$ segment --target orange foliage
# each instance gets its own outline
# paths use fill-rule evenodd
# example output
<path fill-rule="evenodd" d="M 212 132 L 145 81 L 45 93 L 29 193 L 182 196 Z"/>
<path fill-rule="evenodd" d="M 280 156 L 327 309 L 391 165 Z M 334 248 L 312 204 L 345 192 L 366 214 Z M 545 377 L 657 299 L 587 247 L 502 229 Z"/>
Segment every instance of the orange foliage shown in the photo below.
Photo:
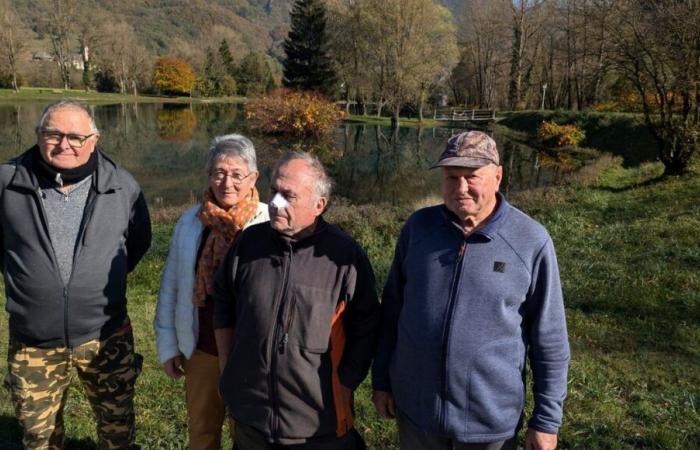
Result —
<path fill-rule="evenodd" d="M 196 78 L 193 69 L 187 62 L 182 59 L 173 57 L 162 57 L 157 60 L 154 67 L 153 82 L 154 87 L 161 92 L 168 94 L 183 95 L 189 95 L 196 82 Z"/>
<path fill-rule="evenodd" d="M 164 140 L 172 142 L 182 142 L 190 139 L 197 125 L 197 120 L 193 111 L 187 108 L 173 110 L 169 109 L 163 109 L 158 112 L 157 119 L 158 134 Z"/>
<path fill-rule="evenodd" d="M 553 122 L 543 121 L 538 130 L 538 138 L 546 147 L 553 148 L 557 148 L 569 146 L 578 146 L 579 143 L 585 139 L 585 132 L 575 125 L 559 125 Z"/>
<path fill-rule="evenodd" d="M 344 116 L 344 112 L 336 105 L 318 93 L 283 89 L 278 89 L 270 94 L 250 101 L 246 104 L 245 111 L 246 117 L 251 127 L 270 134 L 282 134 L 297 137 L 320 139 L 329 136 Z"/>

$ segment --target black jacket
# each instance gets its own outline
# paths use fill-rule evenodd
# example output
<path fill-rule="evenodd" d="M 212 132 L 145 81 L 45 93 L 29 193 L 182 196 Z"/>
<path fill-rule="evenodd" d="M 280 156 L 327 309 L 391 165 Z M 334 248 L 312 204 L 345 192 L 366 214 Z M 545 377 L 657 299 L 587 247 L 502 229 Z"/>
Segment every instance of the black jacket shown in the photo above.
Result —
<path fill-rule="evenodd" d="M 126 297 L 127 273 L 131 271 L 149 248 L 151 240 L 150 220 L 145 200 L 139 186 L 129 173 L 117 165 L 98 150 L 98 165 L 92 183 L 76 244 L 72 274 L 67 285 L 61 278 L 49 234 L 38 181 L 32 168 L 31 149 L 0 167 L 0 266 L 4 276 L 6 295 L 6 307 L 10 319 L 10 333 L 13 339 L 30 346 L 47 347 L 65 346 L 73 347 L 95 338 L 108 337 L 127 320 Z"/>
<path fill-rule="evenodd" d="M 344 435 L 352 425 L 352 405 L 339 402 L 340 383 L 354 391 L 366 376 L 375 349 L 380 313 L 372 268 L 366 255 L 355 241 L 336 227 L 320 220 L 315 233 L 299 241 L 291 241 L 273 230 L 268 222 L 250 227 L 242 232 L 227 257 L 216 278 L 214 328 L 235 328 L 233 347 L 221 379 L 220 391 L 235 420 L 261 431 L 272 443 L 297 444 L 315 438 Z"/>

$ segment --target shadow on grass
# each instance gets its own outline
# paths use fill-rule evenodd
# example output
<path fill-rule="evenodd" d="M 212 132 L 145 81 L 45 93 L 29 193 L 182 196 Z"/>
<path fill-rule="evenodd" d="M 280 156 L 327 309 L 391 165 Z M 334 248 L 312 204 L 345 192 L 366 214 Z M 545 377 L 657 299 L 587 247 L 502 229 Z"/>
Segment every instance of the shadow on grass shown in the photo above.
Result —
<path fill-rule="evenodd" d="M 656 176 L 637 183 L 631 183 L 627 185 L 618 187 L 616 186 L 598 186 L 593 189 L 603 191 L 612 192 L 616 193 L 629 191 L 644 187 L 653 186 L 662 182 L 668 179 L 667 175 L 661 174 L 663 175 Z"/>
<path fill-rule="evenodd" d="M 15 417 L 6 415 L 0 415 L 0 449 L 5 450 L 22 450 L 22 429 Z M 73 439 L 67 438 L 64 444 L 64 448 L 74 450 L 94 450 L 96 447 L 96 442 L 86 439 Z"/>

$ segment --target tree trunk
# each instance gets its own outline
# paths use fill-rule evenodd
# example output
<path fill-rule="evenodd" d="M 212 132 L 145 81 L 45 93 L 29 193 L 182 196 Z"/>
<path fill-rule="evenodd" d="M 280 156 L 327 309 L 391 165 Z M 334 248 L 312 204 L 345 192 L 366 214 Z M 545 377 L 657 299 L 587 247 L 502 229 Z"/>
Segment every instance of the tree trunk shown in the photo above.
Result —
<path fill-rule="evenodd" d="M 399 113 L 400 113 L 401 106 L 402 105 L 398 104 L 394 106 L 392 113 L 391 121 L 391 125 L 392 129 L 397 129 L 400 125 Z"/>
<path fill-rule="evenodd" d="M 378 102 L 377 105 L 377 110 L 376 117 L 379 118 L 381 117 L 382 111 L 384 106 L 384 102 L 380 98 Z"/>

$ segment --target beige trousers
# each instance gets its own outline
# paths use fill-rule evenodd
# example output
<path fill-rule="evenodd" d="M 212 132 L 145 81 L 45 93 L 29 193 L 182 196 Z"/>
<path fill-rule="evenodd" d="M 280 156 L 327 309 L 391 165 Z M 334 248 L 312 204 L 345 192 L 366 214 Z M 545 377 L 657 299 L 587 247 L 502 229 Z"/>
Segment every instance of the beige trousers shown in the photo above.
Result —
<path fill-rule="evenodd" d="M 219 378 L 219 372 L 218 357 L 206 353 L 196 349 L 191 358 L 184 360 L 186 403 L 188 415 L 189 448 L 193 450 L 220 450 L 222 428 L 225 417 L 225 406 L 218 392 Z M 231 419 L 229 427 L 233 439 L 233 421 Z"/>

